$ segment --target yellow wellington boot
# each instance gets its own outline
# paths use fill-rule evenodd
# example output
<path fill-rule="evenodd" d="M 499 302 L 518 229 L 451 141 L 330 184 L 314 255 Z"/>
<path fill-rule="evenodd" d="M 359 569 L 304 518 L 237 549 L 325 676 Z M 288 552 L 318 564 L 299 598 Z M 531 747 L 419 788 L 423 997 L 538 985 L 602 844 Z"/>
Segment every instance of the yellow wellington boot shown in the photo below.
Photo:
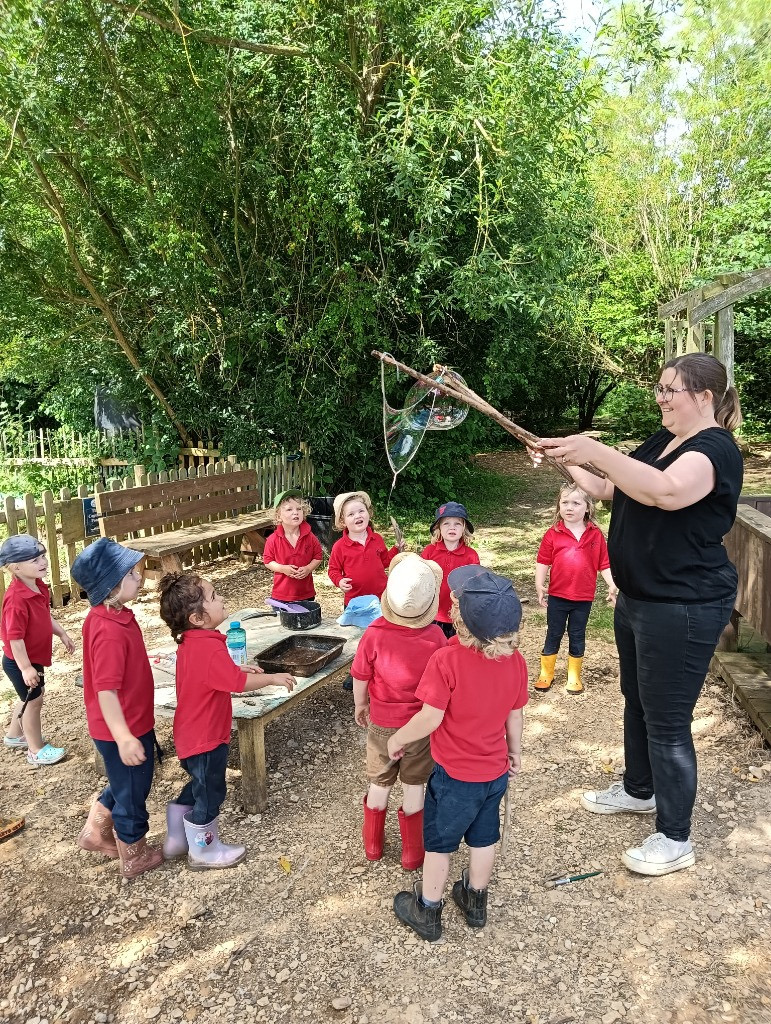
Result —
<path fill-rule="evenodd" d="M 583 692 L 584 688 L 582 678 L 582 669 L 583 657 L 568 656 L 567 692 L 571 694 L 579 694 Z"/>
<path fill-rule="evenodd" d="M 540 674 L 534 685 L 535 690 L 546 691 L 550 689 L 553 682 L 557 657 L 557 653 L 552 655 L 541 655 L 541 667 Z"/>

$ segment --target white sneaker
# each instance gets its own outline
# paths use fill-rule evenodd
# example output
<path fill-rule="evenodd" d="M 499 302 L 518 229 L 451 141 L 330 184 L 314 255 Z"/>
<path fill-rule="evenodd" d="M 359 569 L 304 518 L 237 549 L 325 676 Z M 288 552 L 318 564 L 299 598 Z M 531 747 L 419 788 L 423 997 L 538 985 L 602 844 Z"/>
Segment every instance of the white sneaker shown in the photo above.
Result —
<path fill-rule="evenodd" d="M 622 856 L 623 863 L 630 870 L 644 875 L 655 876 L 662 875 L 695 865 L 695 854 L 690 840 L 679 842 L 671 839 L 660 833 L 653 833 L 640 847 L 626 850 Z"/>
<path fill-rule="evenodd" d="M 656 812 L 655 796 L 648 799 L 638 799 L 627 794 L 623 786 L 623 782 L 615 782 L 608 789 L 601 791 L 588 791 L 583 794 L 580 801 L 582 807 L 594 813 L 601 814 L 631 813 L 644 814 L 652 814 Z"/>

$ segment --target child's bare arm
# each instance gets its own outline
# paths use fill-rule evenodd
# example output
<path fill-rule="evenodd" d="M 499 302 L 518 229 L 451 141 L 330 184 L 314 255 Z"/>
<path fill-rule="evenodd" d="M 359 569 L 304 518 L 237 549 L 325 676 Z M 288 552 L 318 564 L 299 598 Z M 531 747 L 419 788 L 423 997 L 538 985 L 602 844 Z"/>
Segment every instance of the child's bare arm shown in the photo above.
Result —
<path fill-rule="evenodd" d="M 74 649 L 74 643 L 64 628 L 55 620 L 52 614 L 51 617 L 52 628 L 54 635 L 58 636 L 68 653 L 73 653 Z"/>
<path fill-rule="evenodd" d="M 282 564 L 275 561 L 264 563 L 265 567 L 270 571 L 274 573 L 279 573 L 291 576 L 295 573 L 291 565 Z"/>
<path fill-rule="evenodd" d="M 114 740 L 118 746 L 119 755 L 123 763 L 128 766 L 137 766 L 146 760 L 144 748 L 139 739 L 132 734 L 128 728 L 118 695 L 117 690 L 101 690 L 97 695 L 100 710 Z"/>
<path fill-rule="evenodd" d="M 363 728 L 367 727 L 369 720 L 368 681 L 358 679 L 353 676 L 354 716 L 356 724 Z"/>
<path fill-rule="evenodd" d="M 535 579 L 535 583 L 539 605 L 546 608 L 547 602 L 547 594 L 546 583 L 549 566 L 541 563 L 536 563 Z"/>
<path fill-rule="evenodd" d="M 601 575 L 608 587 L 608 597 L 607 599 L 611 606 L 615 606 L 617 596 L 619 591 L 612 577 L 611 570 L 608 568 L 601 571 Z"/>
<path fill-rule="evenodd" d="M 254 692 L 262 688 L 273 685 L 286 687 L 287 691 L 291 692 L 296 684 L 296 679 L 288 673 L 280 673 L 266 674 L 261 669 L 243 665 L 242 670 L 250 674 L 260 673 L 260 678 L 259 683 L 248 683 L 247 688 L 242 691 L 243 694 Z"/>
<path fill-rule="evenodd" d="M 436 730 L 442 723 L 445 713 L 444 709 L 437 709 L 425 703 L 420 711 L 415 714 L 406 725 L 397 730 L 388 740 L 388 751 L 390 758 L 400 759 L 404 752 L 404 748 L 407 744 L 426 737 Z"/>
<path fill-rule="evenodd" d="M 25 643 L 23 639 L 10 639 L 11 655 L 21 671 L 25 685 L 30 689 L 34 688 L 39 683 L 39 674 L 32 664 L 30 660 L 27 652 Z"/>
<path fill-rule="evenodd" d="M 523 712 L 521 708 L 510 712 L 506 720 L 505 727 L 509 757 L 509 776 L 513 777 L 518 773 L 521 767 L 521 746 L 523 726 Z"/>

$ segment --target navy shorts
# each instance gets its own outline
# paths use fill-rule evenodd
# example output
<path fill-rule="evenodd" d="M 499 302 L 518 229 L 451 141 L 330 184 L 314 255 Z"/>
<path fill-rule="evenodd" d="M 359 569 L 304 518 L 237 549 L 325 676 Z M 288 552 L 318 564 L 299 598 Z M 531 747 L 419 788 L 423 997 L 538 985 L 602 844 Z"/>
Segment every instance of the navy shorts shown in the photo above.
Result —
<path fill-rule="evenodd" d="M 30 702 L 42 696 L 44 692 L 44 686 L 40 683 L 30 690 L 24 681 L 22 672 L 15 660 L 3 654 L 2 663 L 3 670 L 13 686 L 20 700 L 24 701 L 29 697 Z M 45 669 L 39 664 L 32 665 L 38 671 L 40 680 L 43 681 Z"/>
<path fill-rule="evenodd" d="M 500 822 L 499 807 L 508 785 L 508 771 L 498 778 L 489 782 L 465 782 L 454 779 L 437 763 L 428 782 L 425 799 L 424 814 L 424 844 L 426 852 L 449 853 L 457 851 L 463 838 L 469 847 L 482 848 L 495 844 L 500 837 Z"/>

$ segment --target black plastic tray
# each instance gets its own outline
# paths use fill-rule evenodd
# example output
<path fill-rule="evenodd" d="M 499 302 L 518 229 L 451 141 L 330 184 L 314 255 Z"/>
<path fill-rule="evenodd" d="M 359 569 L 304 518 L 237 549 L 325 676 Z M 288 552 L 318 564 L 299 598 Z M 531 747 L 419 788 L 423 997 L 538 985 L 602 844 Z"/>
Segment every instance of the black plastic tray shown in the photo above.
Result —
<path fill-rule="evenodd" d="M 344 638 L 320 635 L 298 635 L 287 637 L 255 656 L 254 661 L 267 673 L 286 672 L 304 677 L 312 676 L 340 655 L 346 642 Z"/>

